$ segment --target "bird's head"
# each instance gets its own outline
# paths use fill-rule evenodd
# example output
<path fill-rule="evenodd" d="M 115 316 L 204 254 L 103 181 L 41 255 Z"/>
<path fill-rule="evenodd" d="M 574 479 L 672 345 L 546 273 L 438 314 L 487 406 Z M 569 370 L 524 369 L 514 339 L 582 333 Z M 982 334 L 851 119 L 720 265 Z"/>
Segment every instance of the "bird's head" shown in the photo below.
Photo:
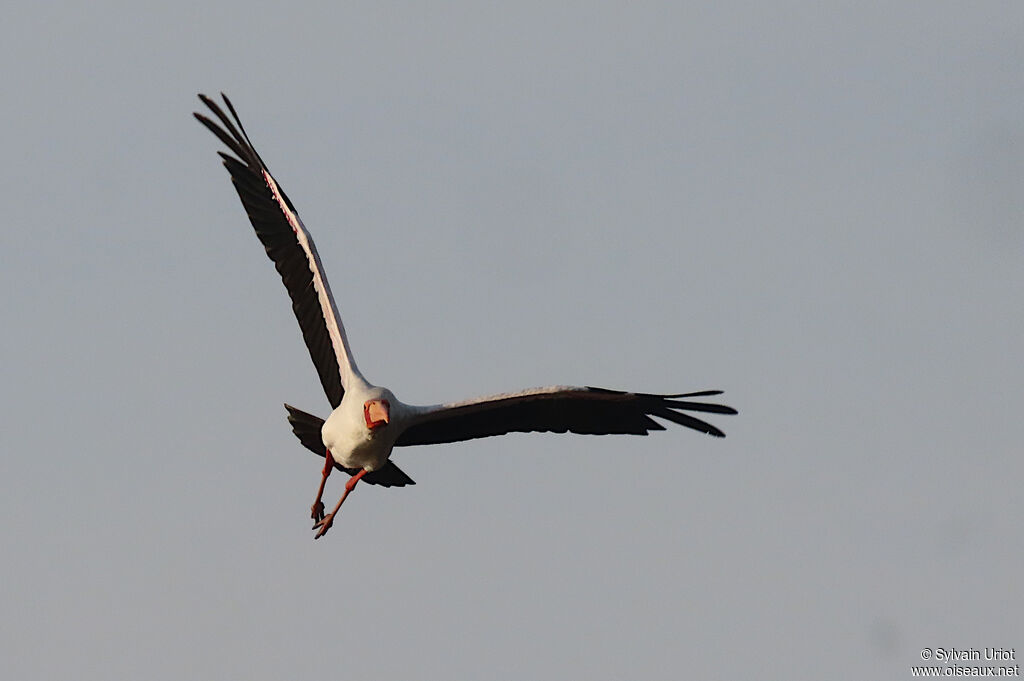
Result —
<path fill-rule="evenodd" d="M 371 399 L 364 402 L 364 417 L 367 428 L 372 431 L 387 425 L 390 420 L 390 402 L 386 399 Z"/>

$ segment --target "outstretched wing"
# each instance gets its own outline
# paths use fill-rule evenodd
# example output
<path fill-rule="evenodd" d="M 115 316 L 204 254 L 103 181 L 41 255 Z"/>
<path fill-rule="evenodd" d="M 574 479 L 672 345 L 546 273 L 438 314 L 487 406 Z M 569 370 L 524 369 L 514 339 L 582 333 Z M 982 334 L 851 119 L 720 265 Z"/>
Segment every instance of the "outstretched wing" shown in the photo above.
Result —
<path fill-rule="evenodd" d="M 194 113 L 195 117 L 221 140 L 234 155 L 219 152 L 256 233 L 281 276 L 290 297 L 296 318 L 330 404 L 336 408 L 341 402 L 345 387 L 358 372 L 353 360 L 345 332 L 313 241 L 290 201 L 274 179 L 249 140 L 233 106 L 226 96 L 221 94 L 234 122 L 228 118 L 217 103 L 201 93 L 199 97 L 219 121 L 220 125 L 201 113 Z"/>
<path fill-rule="evenodd" d="M 736 410 L 727 406 L 683 399 L 704 397 L 722 394 L 717 390 L 671 395 L 660 395 L 626 392 L 590 387 L 554 386 L 486 397 L 462 402 L 423 408 L 397 440 L 396 446 L 438 444 L 506 434 L 512 432 L 567 432 L 598 435 L 613 434 L 647 435 L 649 431 L 666 429 L 651 417 L 657 417 L 713 436 L 724 437 L 724 433 L 714 426 L 685 412 L 701 412 L 721 414 L 737 414 Z"/>
<path fill-rule="evenodd" d="M 285 404 L 288 415 L 288 420 L 296 436 L 305 447 L 322 458 L 325 457 L 326 451 L 321 438 L 321 431 L 324 421 L 320 418 Z M 362 479 L 364 483 L 386 487 L 400 487 L 416 484 L 413 480 L 390 460 L 383 468 L 364 475 Z M 358 473 L 359 469 L 342 467 L 335 461 L 334 468 L 352 475 Z"/>

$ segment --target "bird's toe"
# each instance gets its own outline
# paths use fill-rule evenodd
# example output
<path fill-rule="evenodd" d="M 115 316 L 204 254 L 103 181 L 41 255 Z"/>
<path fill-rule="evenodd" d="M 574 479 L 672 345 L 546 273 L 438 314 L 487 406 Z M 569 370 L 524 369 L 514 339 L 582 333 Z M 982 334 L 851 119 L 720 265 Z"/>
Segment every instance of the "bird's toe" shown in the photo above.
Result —
<path fill-rule="evenodd" d="M 332 525 L 333 523 L 333 513 L 325 516 L 318 522 L 314 525 L 312 529 L 317 530 L 318 528 L 318 531 L 314 537 L 314 539 L 318 539 L 326 534 Z"/>

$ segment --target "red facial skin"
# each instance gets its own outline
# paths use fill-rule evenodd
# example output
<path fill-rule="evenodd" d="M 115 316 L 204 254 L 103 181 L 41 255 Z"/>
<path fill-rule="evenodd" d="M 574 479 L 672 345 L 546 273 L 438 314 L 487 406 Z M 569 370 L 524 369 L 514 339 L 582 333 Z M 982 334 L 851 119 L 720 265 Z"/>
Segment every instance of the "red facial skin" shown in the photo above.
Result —
<path fill-rule="evenodd" d="M 370 400 L 364 403 L 364 418 L 367 428 L 372 431 L 389 423 L 389 415 L 390 405 L 387 400 L 382 399 L 378 400 Z"/>

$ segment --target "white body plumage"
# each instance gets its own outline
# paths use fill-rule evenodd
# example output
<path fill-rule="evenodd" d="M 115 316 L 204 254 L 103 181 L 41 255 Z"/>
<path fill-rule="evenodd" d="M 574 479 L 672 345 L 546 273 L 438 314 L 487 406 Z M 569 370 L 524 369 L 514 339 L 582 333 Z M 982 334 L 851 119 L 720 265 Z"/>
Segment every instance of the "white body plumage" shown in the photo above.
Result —
<path fill-rule="evenodd" d="M 386 465 L 398 437 L 416 409 L 399 401 L 390 390 L 368 384 L 360 380 L 346 389 L 342 402 L 326 419 L 321 432 L 323 444 L 337 463 L 346 468 L 364 469 L 370 472 L 381 469 Z M 365 406 L 373 401 L 382 401 L 388 405 L 388 424 L 382 427 L 372 428 L 366 423 Z"/>

